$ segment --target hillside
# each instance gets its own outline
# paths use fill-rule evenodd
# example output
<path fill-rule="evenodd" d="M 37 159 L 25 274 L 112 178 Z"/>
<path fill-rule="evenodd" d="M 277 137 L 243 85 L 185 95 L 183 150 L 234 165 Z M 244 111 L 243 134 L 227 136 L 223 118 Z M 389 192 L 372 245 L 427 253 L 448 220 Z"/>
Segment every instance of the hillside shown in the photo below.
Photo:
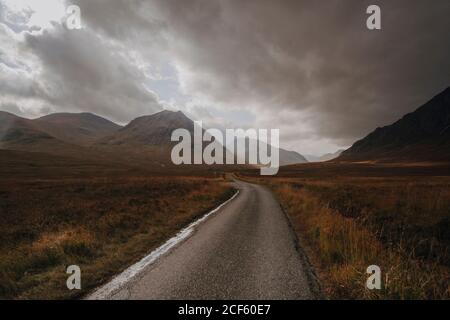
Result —
<path fill-rule="evenodd" d="M 350 148 L 342 153 L 342 155 L 335 161 L 446 161 L 450 161 L 450 88 L 447 89 L 413 112 L 406 115 L 401 119 L 391 125 L 376 129 L 366 137 L 358 141 Z"/>
<path fill-rule="evenodd" d="M 342 149 L 340 149 L 333 153 L 327 153 L 320 156 L 310 155 L 305 155 L 305 158 L 310 162 L 323 162 L 335 159 L 335 158 L 339 157 L 344 150 Z"/>
<path fill-rule="evenodd" d="M 31 120 L 19 117 L 7 112 L 0 111 L 0 149 L 24 150 L 29 151 L 51 151 L 53 150 L 70 148 L 70 146 L 42 130 L 38 125 Z"/>
<path fill-rule="evenodd" d="M 122 127 L 106 119 L 91 113 L 55 113 L 37 119 L 33 121 L 41 130 L 63 141 L 79 145 L 89 145 L 99 139 L 112 134 Z"/>
<path fill-rule="evenodd" d="M 6 112 L 0 112 L 0 149 L 45 153 L 84 160 L 132 164 L 141 167 L 151 166 L 160 169 L 172 165 L 170 157 L 172 147 L 178 142 L 171 142 L 172 131 L 181 128 L 187 129 L 193 137 L 194 127 L 194 122 L 181 112 L 174 112 L 165 110 L 152 115 L 143 116 L 133 120 L 126 126 L 122 127 L 106 119 L 90 113 L 55 113 L 34 120 L 22 118 Z M 308 162 L 305 158 L 297 152 L 284 150 L 279 148 L 280 166 Z M 224 147 L 224 157 L 230 151 Z M 221 170 L 214 166 L 208 170 Z M 203 147 L 210 143 L 204 142 Z M 246 156 L 248 160 L 248 149 Z"/>
<path fill-rule="evenodd" d="M 308 161 L 304 156 L 297 152 L 293 151 L 291 151 L 280 148 L 279 150 L 280 158 L 280 166 L 290 165 L 295 164 L 307 163 Z"/>
<path fill-rule="evenodd" d="M 128 125 L 114 133 L 98 141 L 98 144 L 105 145 L 121 145 L 134 146 L 138 145 L 155 146 L 169 145 L 171 141 L 171 135 L 173 131 L 179 128 L 183 128 L 187 129 L 192 133 L 194 129 L 194 123 L 181 112 L 174 112 L 165 110 L 153 115 L 139 117 L 130 122 Z"/>

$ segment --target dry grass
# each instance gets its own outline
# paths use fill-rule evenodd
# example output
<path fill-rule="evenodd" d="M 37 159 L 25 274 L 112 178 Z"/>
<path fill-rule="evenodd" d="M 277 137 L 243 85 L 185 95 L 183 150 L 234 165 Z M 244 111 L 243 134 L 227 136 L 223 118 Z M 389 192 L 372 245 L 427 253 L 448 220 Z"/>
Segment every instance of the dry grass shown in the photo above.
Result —
<path fill-rule="evenodd" d="M 75 298 L 81 296 L 140 258 L 150 250 L 156 247 L 184 226 L 231 196 L 232 190 L 220 179 L 193 178 L 164 178 L 150 177 L 148 178 L 99 178 L 83 179 L 6 181 L 0 184 L 0 298 L 15 299 L 28 299 L 32 298 L 47 299 Z M 72 264 L 80 265 L 82 272 L 82 291 L 69 291 L 66 287 L 66 267 Z"/>
<path fill-rule="evenodd" d="M 290 216 L 298 234 L 319 274 L 325 295 L 332 299 L 450 299 L 449 280 L 449 256 L 450 178 L 429 177 L 424 179 L 403 178 L 370 178 L 304 179 L 272 179 L 259 181 L 269 184 L 279 198 L 281 203 Z M 366 268 L 373 264 L 381 266 L 383 282 L 381 290 L 368 290 L 365 285 L 367 279 Z"/>

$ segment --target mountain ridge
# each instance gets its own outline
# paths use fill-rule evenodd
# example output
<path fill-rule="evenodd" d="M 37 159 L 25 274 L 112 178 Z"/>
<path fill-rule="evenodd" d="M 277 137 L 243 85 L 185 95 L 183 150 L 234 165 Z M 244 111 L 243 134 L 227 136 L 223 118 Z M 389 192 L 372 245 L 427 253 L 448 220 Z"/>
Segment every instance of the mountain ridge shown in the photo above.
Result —
<path fill-rule="evenodd" d="M 95 158 L 97 152 L 106 158 L 111 156 L 125 159 L 127 154 L 131 159 L 141 162 L 151 160 L 160 163 L 167 163 L 170 159 L 170 151 L 176 143 L 171 141 L 172 132 L 176 129 L 182 128 L 188 130 L 193 136 L 194 128 L 194 122 L 181 111 L 163 110 L 154 114 L 137 117 L 123 127 L 92 113 L 55 113 L 34 119 L 21 118 L 11 113 L 0 111 L 0 148 L 12 150 L 46 152 L 58 155 L 68 155 L 82 157 Z M 285 165 L 308 162 L 300 153 L 279 148 L 280 156 L 280 165 Z M 11 131 L 16 131 L 15 141 L 5 141 L 5 138 L 15 138 Z M 224 147 L 224 154 L 229 151 Z"/>
<path fill-rule="evenodd" d="M 170 144 L 172 131 L 178 128 L 184 128 L 193 133 L 194 125 L 193 121 L 186 116 L 180 111 L 175 112 L 166 110 L 164 110 L 151 115 L 140 116 L 134 119 L 124 127 L 98 141 L 98 144 L 109 145 L 120 145 L 127 144 L 134 145 L 138 144 L 155 145 Z"/>
<path fill-rule="evenodd" d="M 310 162 L 323 162 L 332 160 L 340 156 L 343 151 L 345 151 L 345 149 L 340 149 L 336 151 L 337 152 L 323 154 L 319 156 L 309 155 L 305 155 L 305 158 Z"/>
<path fill-rule="evenodd" d="M 109 135 L 123 127 L 107 119 L 91 113 L 83 112 L 81 113 L 54 113 L 32 120 L 35 123 L 39 126 L 41 130 L 63 141 L 79 145 L 86 146 L 105 136 Z"/>
<path fill-rule="evenodd" d="M 405 115 L 400 119 L 390 125 L 379 127 L 362 139 L 359 140 L 337 158 L 336 161 L 428 161 L 446 161 L 450 160 L 450 87 L 449 87 L 415 110 Z"/>

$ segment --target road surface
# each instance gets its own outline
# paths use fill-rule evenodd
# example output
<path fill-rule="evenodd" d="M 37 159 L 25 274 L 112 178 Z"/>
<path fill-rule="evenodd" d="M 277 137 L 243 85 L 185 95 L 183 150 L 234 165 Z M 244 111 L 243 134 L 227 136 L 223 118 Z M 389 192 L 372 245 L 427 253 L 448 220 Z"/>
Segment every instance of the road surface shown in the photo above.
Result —
<path fill-rule="evenodd" d="M 297 250 L 296 239 L 286 216 L 271 192 L 262 186 L 236 181 L 235 185 L 240 192 L 237 196 L 196 226 L 192 234 L 146 266 L 136 275 L 115 288 L 111 289 L 115 284 L 111 283 L 108 290 L 99 290 L 87 297 L 91 299 L 315 299 L 314 279 L 301 251 Z"/>

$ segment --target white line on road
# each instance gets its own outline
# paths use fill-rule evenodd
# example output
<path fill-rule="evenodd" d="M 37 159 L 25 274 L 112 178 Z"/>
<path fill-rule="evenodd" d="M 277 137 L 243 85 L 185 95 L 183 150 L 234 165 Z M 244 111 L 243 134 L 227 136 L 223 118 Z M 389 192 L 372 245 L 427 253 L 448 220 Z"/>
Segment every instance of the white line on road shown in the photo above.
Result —
<path fill-rule="evenodd" d="M 216 208 L 190 224 L 173 237 L 168 240 L 162 245 L 156 249 L 136 263 L 129 267 L 106 284 L 97 289 L 85 298 L 91 300 L 95 300 L 108 299 L 111 295 L 113 293 L 119 289 L 137 275 L 145 268 L 152 264 L 159 258 L 170 250 L 182 241 L 188 238 L 193 232 L 196 226 L 197 226 L 228 203 L 232 201 L 239 193 L 239 189 L 237 192 L 229 199 Z"/>

